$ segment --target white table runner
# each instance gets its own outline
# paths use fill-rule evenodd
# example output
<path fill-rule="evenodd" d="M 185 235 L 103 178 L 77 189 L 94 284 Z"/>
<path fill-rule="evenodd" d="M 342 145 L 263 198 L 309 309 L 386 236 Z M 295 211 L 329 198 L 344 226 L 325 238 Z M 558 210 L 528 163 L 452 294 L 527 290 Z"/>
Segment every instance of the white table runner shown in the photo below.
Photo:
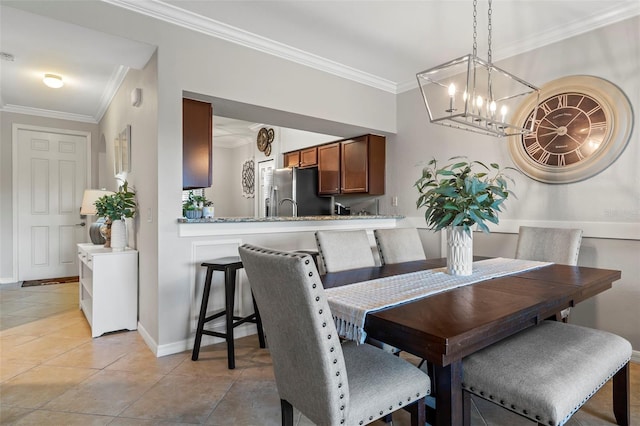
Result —
<path fill-rule="evenodd" d="M 387 308 L 445 291 L 475 283 L 481 281 L 550 265 L 552 263 L 516 259 L 500 258 L 494 258 L 485 260 L 474 262 L 472 275 L 466 276 L 458 276 L 446 274 L 446 268 L 440 268 L 387 277 L 328 289 L 325 292 L 335 321 L 338 334 L 342 337 L 362 343 L 366 338 L 364 327 L 365 318 L 367 313 Z"/>

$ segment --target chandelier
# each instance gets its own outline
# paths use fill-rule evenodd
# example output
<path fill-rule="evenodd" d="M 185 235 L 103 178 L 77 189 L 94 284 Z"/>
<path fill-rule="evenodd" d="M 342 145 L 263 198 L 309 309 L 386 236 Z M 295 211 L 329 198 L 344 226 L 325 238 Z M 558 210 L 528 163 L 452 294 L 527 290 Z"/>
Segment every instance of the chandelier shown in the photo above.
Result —
<path fill-rule="evenodd" d="M 536 110 L 532 116 L 536 116 L 540 90 L 533 85 L 493 65 L 491 37 L 492 33 L 492 1 L 488 0 L 488 57 L 486 61 L 477 57 L 477 0 L 473 0 L 473 49 L 472 53 L 418 73 L 417 80 L 426 106 L 430 121 L 434 123 L 460 129 L 500 137 L 531 133 L 535 120 L 531 120 L 531 127 L 523 129 L 522 124 L 516 123 L 513 114 L 523 98 L 530 95 L 535 97 Z"/>

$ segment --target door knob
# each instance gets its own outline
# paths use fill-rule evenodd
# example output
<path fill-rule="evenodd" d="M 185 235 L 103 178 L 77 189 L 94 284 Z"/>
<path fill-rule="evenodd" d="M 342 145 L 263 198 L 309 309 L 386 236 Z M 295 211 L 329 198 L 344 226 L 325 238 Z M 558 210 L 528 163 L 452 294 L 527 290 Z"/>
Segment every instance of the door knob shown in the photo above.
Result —
<path fill-rule="evenodd" d="M 83 227 L 86 226 L 85 222 L 83 222 L 81 223 L 75 224 L 75 226 L 79 226 Z"/>

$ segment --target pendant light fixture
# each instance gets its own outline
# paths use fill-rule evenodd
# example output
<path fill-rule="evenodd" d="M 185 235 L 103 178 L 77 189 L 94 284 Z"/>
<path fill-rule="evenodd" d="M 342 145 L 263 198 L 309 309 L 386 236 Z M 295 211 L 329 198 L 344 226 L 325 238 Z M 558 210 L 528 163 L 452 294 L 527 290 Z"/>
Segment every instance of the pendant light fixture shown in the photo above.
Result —
<path fill-rule="evenodd" d="M 472 53 L 418 73 L 417 80 L 426 106 L 430 121 L 434 123 L 460 129 L 499 137 L 530 133 L 533 128 L 524 128 L 522 124 L 514 123 L 514 112 L 524 98 L 530 95 L 536 97 L 536 109 L 539 102 L 539 88 L 493 65 L 491 37 L 492 33 L 492 1 L 488 0 L 488 57 L 486 61 L 477 57 L 477 0 L 473 0 L 473 49 Z"/>

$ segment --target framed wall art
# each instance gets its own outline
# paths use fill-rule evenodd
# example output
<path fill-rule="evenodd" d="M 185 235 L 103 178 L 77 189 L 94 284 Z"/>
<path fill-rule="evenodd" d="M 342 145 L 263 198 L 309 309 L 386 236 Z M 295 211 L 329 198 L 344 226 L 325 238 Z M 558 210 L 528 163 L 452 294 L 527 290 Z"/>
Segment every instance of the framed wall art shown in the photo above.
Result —
<path fill-rule="evenodd" d="M 131 125 L 127 125 L 117 136 L 114 141 L 114 172 L 117 177 L 123 173 L 127 173 L 131 171 Z"/>

